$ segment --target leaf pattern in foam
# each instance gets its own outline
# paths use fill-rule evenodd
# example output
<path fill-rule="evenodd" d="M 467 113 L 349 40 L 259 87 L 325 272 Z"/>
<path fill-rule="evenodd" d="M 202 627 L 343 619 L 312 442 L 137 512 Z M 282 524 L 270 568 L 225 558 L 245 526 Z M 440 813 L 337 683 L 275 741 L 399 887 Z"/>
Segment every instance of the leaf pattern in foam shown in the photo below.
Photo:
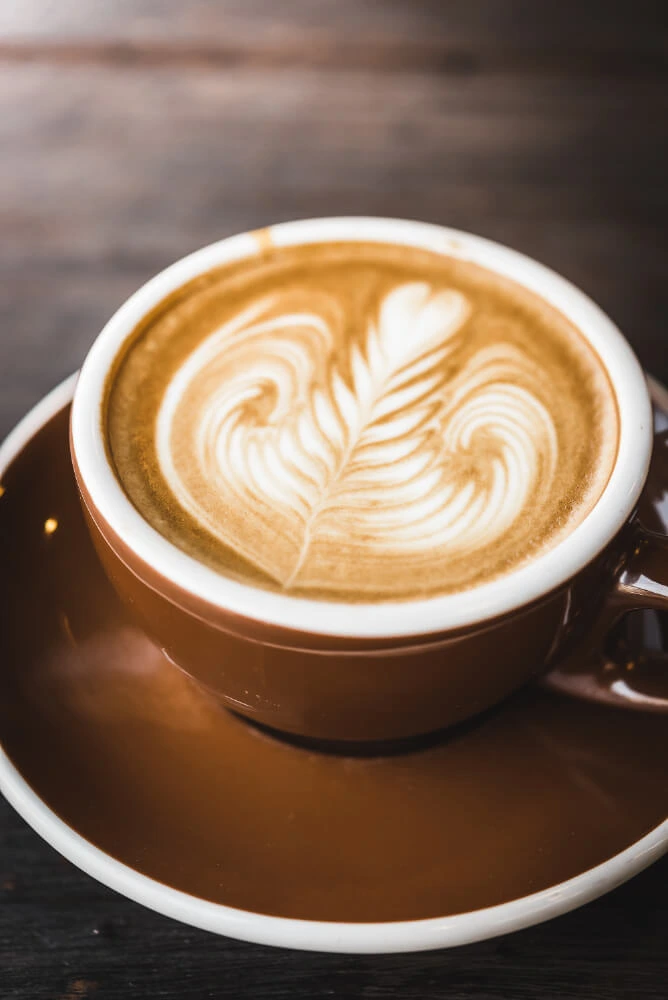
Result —
<path fill-rule="evenodd" d="M 350 352 L 351 388 L 347 385 L 336 366 L 332 367 L 327 389 L 314 388 L 308 420 L 313 413 L 318 430 L 331 449 L 332 459 L 304 525 L 304 535 L 298 558 L 290 575 L 283 583 L 287 588 L 293 583 L 308 555 L 310 544 L 319 519 L 346 504 L 357 506 L 360 479 L 372 466 L 385 467 L 389 462 L 407 458 L 414 446 L 409 438 L 435 405 L 429 397 L 441 381 L 440 365 L 451 350 L 451 337 L 461 328 L 469 313 L 467 301 L 459 292 L 448 290 L 434 294 L 425 282 L 401 284 L 386 296 L 381 305 L 377 324 L 370 323 L 363 349 L 353 341 Z"/>
<path fill-rule="evenodd" d="M 448 555 L 471 552 L 491 543 L 507 530 L 534 492 L 550 487 L 557 447 L 551 416 L 527 386 L 536 382 L 532 362 L 511 345 L 499 344 L 480 350 L 457 373 L 449 361 L 471 310 L 465 296 L 454 290 L 435 291 L 425 281 L 400 284 L 386 295 L 361 340 L 335 337 L 335 312 L 310 308 L 301 300 L 270 298 L 250 308 L 208 338 L 191 354 L 170 385 L 158 417 L 158 454 L 163 474 L 179 503 L 201 526 L 286 588 L 319 586 L 335 577 L 342 547 L 371 581 L 375 565 L 394 556 L 417 561 L 439 550 Z"/>

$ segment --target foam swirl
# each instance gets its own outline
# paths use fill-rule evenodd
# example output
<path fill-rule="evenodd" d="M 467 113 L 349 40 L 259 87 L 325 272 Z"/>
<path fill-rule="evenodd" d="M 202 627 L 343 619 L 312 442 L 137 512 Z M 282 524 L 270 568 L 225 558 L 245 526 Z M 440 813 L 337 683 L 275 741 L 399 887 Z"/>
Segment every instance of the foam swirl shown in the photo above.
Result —
<path fill-rule="evenodd" d="M 460 365 L 456 361 L 472 306 L 465 295 L 453 289 L 436 290 L 426 281 L 401 282 L 385 295 L 362 337 L 348 337 L 343 357 L 336 328 L 343 320 L 334 301 L 323 293 L 319 301 L 295 288 L 261 298 L 204 339 L 183 362 L 167 387 L 156 418 L 156 450 L 162 476 L 179 504 L 197 525 L 287 590 L 350 589 L 350 566 L 370 590 L 388 590 L 388 567 L 395 562 L 414 571 L 439 559 L 465 561 L 493 545 L 550 496 L 559 450 L 555 422 L 540 392 L 542 374 L 535 362 L 514 345 L 502 341 L 482 347 Z"/>

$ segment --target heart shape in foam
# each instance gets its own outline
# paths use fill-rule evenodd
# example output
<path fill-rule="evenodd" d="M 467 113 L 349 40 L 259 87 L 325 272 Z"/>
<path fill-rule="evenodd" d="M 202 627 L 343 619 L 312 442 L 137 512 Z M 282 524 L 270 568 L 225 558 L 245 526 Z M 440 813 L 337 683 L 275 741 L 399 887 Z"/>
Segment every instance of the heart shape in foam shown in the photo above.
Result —
<path fill-rule="evenodd" d="M 309 591 L 348 585 L 351 564 L 368 591 L 391 596 L 409 577 L 415 586 L 443 555 L 456 582 L 458 564 L 464 576 L 489 547 L 504 538 L 522 513 L 539 508 L 553 486 L 559 448 L 554 420 L 540 397 L 541 369 L 513 343 L 489 343 L 461 361 L 471 307 L 464 293 L 449 289 L 435 291 L 426 281 L 399 283 L 385 295 L 361 336 L 341 338 L 342 317 L 335 301 L 325 295 L 317 303 L 294 288 L 259 299 L 207 337 L 188 357 L 168 386 L 157 417 L 157 451 L 162 474 L 180 505 L 200 526 L 286 590 Z"/>

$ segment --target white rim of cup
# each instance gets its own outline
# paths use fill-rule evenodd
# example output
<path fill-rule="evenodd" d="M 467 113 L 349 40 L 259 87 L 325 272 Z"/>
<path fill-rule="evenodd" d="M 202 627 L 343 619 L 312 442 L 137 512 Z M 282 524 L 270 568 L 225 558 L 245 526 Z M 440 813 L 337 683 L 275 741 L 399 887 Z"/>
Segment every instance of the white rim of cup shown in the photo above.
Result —
<path fill-rule="evenodd" d="M 579 289 L 546 267 L 513 250 L 477 236 L 426 223 L 369 217 L 343 217 L 282 223 L 263 230 L 263 239 L 278 247 L 324 241 L 361 240 L 416 246 L 475 262 L 534 291 L 572 321 L 599 355 L 614 386 L 620 418 L 620 437 L 617 458 L 605 490 L 586 518 L 558 545 L 530 563 L 493 581 L 457 593 L 423 599 L 352 604 L 290 596 L 240 583 L 210 569 L 169 542 L 144 520 L 125 494 L 109 462 L 103 437 L 101 408 L 106 377 L 115 358 L 143 316 L 171 292 L 194 277 L 218 265 L 257 254 L 262 242 L 254 232 L 233 236 L 194 252 L 161 272 L 132 295 L 110 319 L 91 348 L 79 375 L 72 411 L 72 441 L 81 476 L 101 517 L 137 556 L 174 584 L 215 606 L 250 619 L 309 633 L 355 638 L 389 638 L 441 632 L 483 622 L 529 604 L 572 578 L 603 549 L 632 513 L 646 478 L 652 446 L 651 406 L 644 374 L 631 348 L 613 322 Z"/>
<path fill-rule="evenodd" d="M 204 900 L 161 883 L 123 864 L 76 832 L 39 797 L 0 746 L 0 790 L 25 821 L 63 856 L 93 878 L 134 901 L 161 914 L 207 931 L 261 944 L 315 951 L 368 954 L 409 952 L 464 945 L 526 928 L 566 913 L 614 889 L 662 857 L 668 848 L 668 819 L 657 826 L 627 848 L 598 865 L 547 889 L 487 908 L 447 916 L 404 921 L 352 923 L 298 919 L 259 914 Z M 43 426 L 71 400 L 77 377 L 73 374 L 31 409 L 0 446 L 0 482 L 7 467 Z M 662 387 L 658 388 L 668 408 L 668 394 Z"/>

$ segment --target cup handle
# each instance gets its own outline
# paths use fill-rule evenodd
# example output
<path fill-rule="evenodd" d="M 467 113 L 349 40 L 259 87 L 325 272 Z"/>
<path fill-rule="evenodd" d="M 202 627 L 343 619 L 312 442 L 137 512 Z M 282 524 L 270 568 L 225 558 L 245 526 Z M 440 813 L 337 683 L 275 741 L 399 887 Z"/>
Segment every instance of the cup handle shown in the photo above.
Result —
<path fill-rule="evenodd" d="M 636 522 L 632 548 L 621 567 L 587 643 L 580 647 L 563 662 L 554 667 L 543 679 L 543 684 L 553 690 L 593 701 L 647 712 L 668 713 L 668 655 L 644 649 L 641 635 L 629 635 L 618 640 L 612 652 L 609 647 L 612 629 L 628 612 L 643 610 L 668 611 L 668 536 L 650 530 Z"/>
<path fill-rule="evenodd" d="M 613 597 L 622 605 L 623 610 L 642 609 L 652 609 L 668 611 L 668 537 L 638 525 L 638 529 L 635 546 L 618 578 Z"/>

